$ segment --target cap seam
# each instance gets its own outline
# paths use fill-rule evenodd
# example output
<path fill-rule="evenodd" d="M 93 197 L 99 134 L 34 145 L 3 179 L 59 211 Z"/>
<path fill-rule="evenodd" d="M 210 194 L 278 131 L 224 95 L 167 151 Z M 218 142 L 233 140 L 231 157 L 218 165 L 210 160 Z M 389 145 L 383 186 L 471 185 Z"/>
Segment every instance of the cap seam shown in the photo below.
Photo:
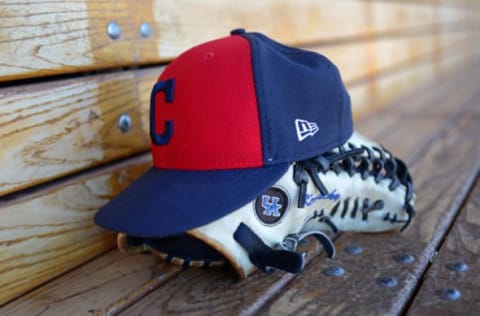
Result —
<path fill-rule="evenodd" d="M 261 148 L 260 149 L 261 162 L 262 166 L 264 164 L 263 149 L 264 147 L 262 133 L 262 121 L 260 112 L 259 107 L 259 103 L 257 95 L 257 93 L 255 85 L 255 70 L 253 64 L 253 47 L 251 43 L 247 38 L 243 37 L 247 42 L 249 46 L 250 50 L 251 66 L 252 81 L 253 85 L 252 89 L 247 89 L 249 98 L 255 102 L 257 106 L 257 114 L 258 122 L 259 134 L 261 138 L 259 143 L 260 143 Z M 251 82 L 247 84 L 251 87 Z"/>
<path fill-rule="evenodd" d="M 343 135 L 342 131 L 344 130 L 343 122 L 342 120 L 344 108 L 344 97 L 345 93 L 340 93 L 340 95 L 338 98 L 338 103 L 340 107 L 339 115 L 338 116 L 337 121 L 339 129 L 337 133 L 337 143 L 341 142 L 341 136 Z M 334 68 L 333 74 L 335 78 L 337 85 L 343 87 L 343 82 L 341 82 L 339 73 L 338 69 L 334 66 L 332 66 L 336 68 Z"/>
<path fill-rule="evenodd" d="M 256 64 L 260 64 L 260 56 L 256 49 L 254 49 L 254 45 L 253 40 L 257 40 L 255 37 L 251 38 L 246 34 L 241 35 L 247 39 L 250 45 L 252 61 L 252 70 L 253 78 L 255 86 L 256 99 L 257 103 L 257 109 L 259 114 L 260 122 L 260 127 L 262 136 L 262 160 L 264 165 L 266 165 L 266 162 L 269 158 L 271 152 L 270 143 L 270 125 L 266 114 L 263 110 L 265 102 L 265 98 L 263 82 L 263 75 L 259 67 L 257 70 Z"/>

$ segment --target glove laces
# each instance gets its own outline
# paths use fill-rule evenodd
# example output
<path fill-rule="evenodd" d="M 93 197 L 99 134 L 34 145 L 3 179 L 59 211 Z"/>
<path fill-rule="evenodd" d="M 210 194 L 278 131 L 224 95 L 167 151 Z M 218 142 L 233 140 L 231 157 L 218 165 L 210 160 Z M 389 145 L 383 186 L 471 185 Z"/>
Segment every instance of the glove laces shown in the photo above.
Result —
<path fill-rule="evenodd" d="M 343 146 L 338 147 L 336 151 L 330 151 L 313 158 L 297 162 L 294 167 L 294 173 L 293 178 L 295 182 L 299 187 L 298 208 L 304 208 L 307 200 L 307 186 L 310 178 L 316 187 L 323 196 L 331 194 L 320 179 L 319 174 L 325 174 L 329 171 L 334 171 L 337 175 L 341 172 L 346 172 L 351 177 L 359 173 L 364 180 L 372 176 L 377 184 L 385 180 L 391 181 L 388 187 L 390 191 L 396 190 L 400 185 L 404 185 L 406 189 L 404 207 L 409 217 L 401 229 L 402 232 L 411 222 L 411 218 L 415 215 L 415 209 L 411 203 L 413 196 L 413 190 L 412 179 L 405 164 L 385 149 L 374 146 L 370 147 L 363 145 L 357 146 L 351 142 L 347 143 L 348 149 Z M 375 210 L 365 204 L 370 204 L 366 198 L 363 202 L 367 209 Z M 396 221 L 396 217 L 390 218 L 388 213 L 385 220 Z M 362 218 L 367 220 L 368 213 Z M 379 153 L 376 156 L 374 152 Z"/>
<path fill-rule="evenodd" d="M 359 173 L 364 180 L 372 176 L 377 184 L 385 180 L 389 181 L 388 190 L 393 191 L 403 184 L 406 189 L 404 208 L 409 216 L 401 230 L 402 232 L 410 223 L 415 211 L 411 202 L 413 195 L 412 180 L 405 164 L 383 148 L 363 146 L 359 147 L 352 143 L 347 143 L 348 149 L 341 147 L 313 158 L 296 162 L 294 166 L 293 179 L 300 189 L 297 208 L 304 208 L 306 204 L 312 202 L 306 191 L 310 178 L 322 196 L 329 196 L 334 199 L 339 198 L 334 191 L 329 192 L 319 177 L 320 173 L 325 174 L 331 170 L 338 175 L 342 172 L 347 172 L 350 178 Z M 293 273 L 302 272 L 305 262 L 305 253 L 299 254 L 295 252 L 301 241 L 309 236 L 314 236 L 322 245 L 330 257 L 335 257 L 335 247 L 330 237 L 320 230 L 315 230 L 287 235 L 279 245 L 278 249 L 273 249 L 268 246 L 245 224 L 241 223 L 234 234 L 234 239 L 243 246 L 248 253 L 252 263 L 265 272 L 270 272 L 278 268 Z M 361 205 L 362 220 L 367 220 L 369 212 L 383 209 L 385 203 L 381 200 L 372 202 L 367 198 L 353 202 L 357 205 Z M 335 234 L 338 230 L 331 218 L 322 211 L 315 211 L 310 220 L 316 220 L 327 224 Z M 385 221 L 398 222 L 395 214 L 392 218 L 388 212 L 384 219 Z M 339 201 L 332 209 L 331 214 L 337 213 L 340 203 Z M 341 214 L 346 211 L 350 199 L 346 198 L 343 202 L 345 207 Z"/>

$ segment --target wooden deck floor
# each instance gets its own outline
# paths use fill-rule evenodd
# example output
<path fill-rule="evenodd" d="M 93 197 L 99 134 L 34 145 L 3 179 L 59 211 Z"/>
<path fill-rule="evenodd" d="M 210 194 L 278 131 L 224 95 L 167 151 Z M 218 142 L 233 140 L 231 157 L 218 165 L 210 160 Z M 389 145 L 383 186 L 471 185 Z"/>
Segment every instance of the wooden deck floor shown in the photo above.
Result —
<path fill-rule="evenodd" d="M 480 165 L 480 65 L 459 70 L 440 81 L 424 86 L 381 111 L 356 123 L 356 129 L 381 143 L 395 154 L 406 160 L 414 178 L 417 214 L 411 227 L 405 233 L 361 234 L 340 234 L 336 236 L 337 258 L 327 259 L 314 239 L 302 245 L 308 251 L 308 264 L 303 274 L 295 275 L 278 272 L 268 275 L 258 271 L 244 281 L 237 281 L 233 272 L 226 269 L 214 270 L 184 269 L 162 263 L 149 256 L 126 256 L 115 250 L 106 253 L 82 266 L 59 277 L 0 308 L 0 315 L 89 315 L 94 314 L 157 315 L 177 314 L 188 315 L 291 315 L 454 315 L 475 315 L 480 309 L 480 183 L 478 179 Z M 331 267 L 343 268 L 344 273 L 339 276 L 329 276 L 324 272 Z"/>

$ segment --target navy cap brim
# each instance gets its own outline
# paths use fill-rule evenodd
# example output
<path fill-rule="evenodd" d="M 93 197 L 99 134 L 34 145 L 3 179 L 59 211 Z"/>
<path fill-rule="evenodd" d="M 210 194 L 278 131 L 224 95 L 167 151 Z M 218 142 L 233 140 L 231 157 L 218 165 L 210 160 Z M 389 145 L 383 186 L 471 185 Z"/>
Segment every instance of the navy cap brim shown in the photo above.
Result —
<path fill-rule="evenodd" d="M 147 237 L 162 237 L 177 234 L 207 224 L 232 212 L 243 206 L 267 190 L 285 174 L 289 166 L 288 162 L 267 167 L 244 169 L 208 171 L 195 171 L 173 170 L 151 168 L 143 175 L 96 213 L 94 219 L 96 224 L 110 230 L 136 236 Z"/>

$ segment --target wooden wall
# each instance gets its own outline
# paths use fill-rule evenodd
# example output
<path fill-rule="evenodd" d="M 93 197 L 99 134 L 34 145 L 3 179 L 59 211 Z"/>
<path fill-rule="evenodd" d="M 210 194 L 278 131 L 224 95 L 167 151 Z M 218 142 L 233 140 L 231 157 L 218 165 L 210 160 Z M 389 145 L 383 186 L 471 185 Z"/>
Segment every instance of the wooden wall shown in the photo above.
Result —
<path fill-rule="evenodd" d="M 151 87 L 167 62 L 189 47 L 207 40 L 228 35 L 230 30 L 239 27 L 264 33 L 282 42 L 314 50 L 329 57 L 338 65 L 352 97 L 355 117 L 360 118 L 431 80 L 446 77 L 453 69 L 466 66 L 480 57 L 480 6 L 477 1 L 449 1 L 445 0 L 403 1 L 318 0 L 280 1 L 179 0 L 105 1 L 82 0 L 66 2 L 37 0 L 27 3 L 12 1 L 0 1 L 0 305 L 92 258 L 114 246 L 114 236 L 96 227 L 92 220 L 94 212 L 150 166 L 148 130 L 148 100 Z M 118 127 L 118 117 L 127 113 L 132 119 L 132 129 L 123 133 Z M 118 39 L 111 39 L 107 33 L 107 24 L 115 20 L 122 30 Z M 143 22 L 151 24 L 151 36 L 142 37 L 138 29 Z"/>

